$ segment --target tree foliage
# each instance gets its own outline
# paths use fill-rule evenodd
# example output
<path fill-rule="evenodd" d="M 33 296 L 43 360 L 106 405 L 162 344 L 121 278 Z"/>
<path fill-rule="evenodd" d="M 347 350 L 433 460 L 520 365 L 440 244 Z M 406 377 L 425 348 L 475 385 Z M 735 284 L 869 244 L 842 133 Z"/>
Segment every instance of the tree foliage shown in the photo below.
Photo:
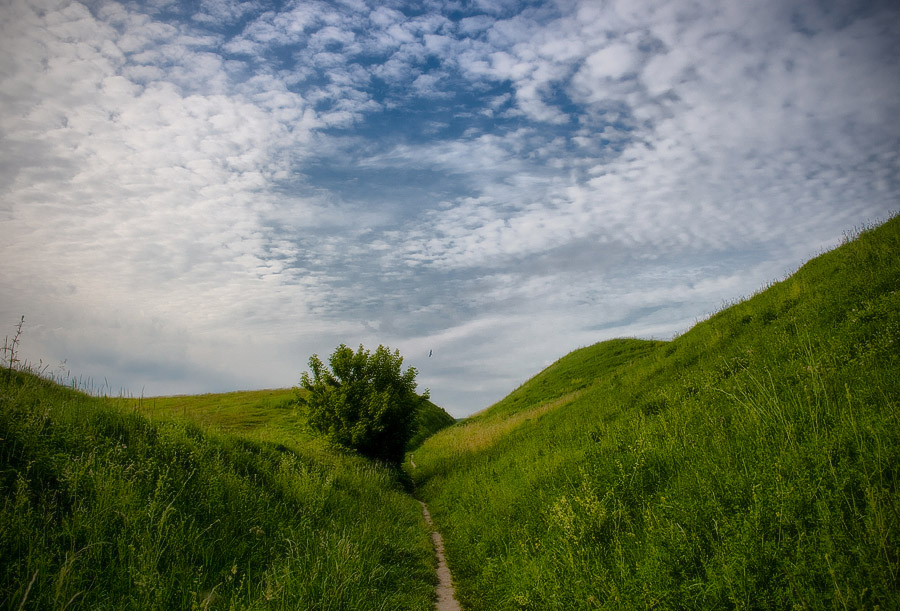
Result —
<path fill-rule="evenodd" d="M 416 369 L 412 367 L 402 370 L 403 359 L 399 353 L 381 345 L 372 353 L 360 345 L 356 352 L 342 343 L 329 358 L 329 369 L 316 354 L 309 359 L 310 372 L 303 372 L 300 384 L 308 393 L 304 400 L 308 407 L 308 420 L 311 426 L 324 434 L 336 444 L 356 451 L 371 458 L 397 463 L 402 462 L 406 445 L 413 433 L 416 413 L 423 398 L 416 394 Z"/>

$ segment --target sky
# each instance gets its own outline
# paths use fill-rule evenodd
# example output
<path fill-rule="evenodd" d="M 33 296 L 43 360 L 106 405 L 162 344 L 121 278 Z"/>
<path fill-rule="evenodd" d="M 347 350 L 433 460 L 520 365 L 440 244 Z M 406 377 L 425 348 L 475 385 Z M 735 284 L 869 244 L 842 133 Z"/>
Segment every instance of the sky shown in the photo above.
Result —
<path fill-rule="evenodd" d="M 436 403 L 458 418 L 485 408 L 571 350 L 615 337 L 671 339 L 719 309 L 782 279 L 859 227 L 885 220 L 900 208 L 900 5 L 893 0 L 557 0 L 302 0 L 88 1 L 0 0 L 0 336 L 10 336 L 25 315 L 18 356 L 103 393 L 148 396 L 296 386 L 313 353 L 325 358 L 340 344 L 397 349 Z"/>

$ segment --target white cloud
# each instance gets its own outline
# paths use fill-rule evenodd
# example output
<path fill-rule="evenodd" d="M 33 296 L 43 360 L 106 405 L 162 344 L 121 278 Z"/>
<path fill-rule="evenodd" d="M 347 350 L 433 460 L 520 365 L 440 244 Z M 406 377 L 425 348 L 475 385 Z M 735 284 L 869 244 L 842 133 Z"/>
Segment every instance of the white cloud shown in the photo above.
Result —
<path fill-rule="evenodd" d="M 237 22 L 241 19 L 248 15 L 258 11 L 261 7 L 260 3 L 246 0 L 201 0 L 200 5 L 200 11 L 192 17 L 199 22 L 214 24 L 229 24 Z"/>
<path fill-rule="evenodd" d="M 447 92 L 443 91 L 441 86 L 442 80 L 446 78 L 446 73 L 438 73 L 421 74 L 412 82 L 411 87 L 412 91 L 417 95 L 427 98 L 434 98 L 447 97 L 450 95 Z"/>
<path fill-rule="evenodd" d="M 486 15 L 478 15 L 480 16 L 467 17 L 460 20 L 459 24 L 460 32 L 465 35 L 469 36 L 483 32 L 489 29 L 493 24 L 495 20 L 493 18 Z"/>
<path fill-rule="evenodd" d="M 290 93 L 278 82 L 259 78 L 240 85 L 244 93 L 221 95 L 228 77 L 220 57 L 176 42 L 162 46 L 164 67 L 144 74 L 143 84 L 129 79 L 131 67 L 115 48 L 120 35 L 82 8 L 70 6 L 62 12 L 43 16 L 53 27 L 38 29 L 33 27 L 7 33 L 6 45 L 14 50 L 19 65 L 3 83 L 3 92 L 26 114 L 3 113 L 3 139 L 32 153 L 19 161 L 15 173 L 6 175 L 3 278 L 30 278 L 6 303 L 46 320 L 94 313 L 81 327 L 99 335 L 104 322 L 142 311 L 150 319 L 202 332 L 236 324 L 232 307 L 267 278 L 286 273 L 285 266 L 272 256 L 271 234 L 260 222 L 263 214 L 275 204 L 266 191 L 281 171 L 279 158 L 288 152 L 295 160 L 319 122 L 300 96 Z M 132 50 L 148 47 L 147 38 L 158 35 L 177 40 L 170 28 L 142 30 L 143 44 L 127 29 L 121 36 Z M 186 94 L 180 85 L 193 80 L 206 83 L 206 92 Z M 40 78 L 26 78 L 26 66 L 44 64 Z M 19 4 L 20 18 L 39 24 L 41 19 Z M 140 329 L 140 318 L 115 323 Z M 128 23 L 128 17 L 118 14 L 119 23 Z M 282 256 L 292 256 L 288 245 Z"/>
<path fill-rule="evenodd" d="M 422 356 L 432 346 L 442 359 L 420 362 L 422 381 L 458 415 L 501 397 L 536 370 L 577 346 L 618 334 L 670 335 L 727 300 L 748 293 L 834 242 L 840 231 L 895 210 L 900 192 L 898 26 L 894 7 L 873 5 L 869 12 L 730 2 L 575 2 L 535 6 L 503 1 L 455 22 L 428 3 L 411 12 L 347 3 L 301 2 L 277 10 L 228 0 L 203 0 L 197 13 L 166 22 L 140 5 L 58 3 L 41 10 L 22 0 L 0 7 L 0 180 L 0 315 L 13 321 L 25 312 L 39 357 L 80 359 L 85 371 L 168 383 L 167 390 L 199 391 L 239 385 L 291 384 L 311 352 L 327 353 L 339 342 L 387 343 Z M 462 378 L 474 392 L 456 394 Z M 172 3 L 165 14 L 186 10 Z"/>
<path fill-rule="evenodd" d="M 593 53 L 586 58 L 579 77 L 586 80 L 620 79 L 634 72 L 639 66 L 639 55 L 631 44 L 620 43 L 614 43 Z"/>

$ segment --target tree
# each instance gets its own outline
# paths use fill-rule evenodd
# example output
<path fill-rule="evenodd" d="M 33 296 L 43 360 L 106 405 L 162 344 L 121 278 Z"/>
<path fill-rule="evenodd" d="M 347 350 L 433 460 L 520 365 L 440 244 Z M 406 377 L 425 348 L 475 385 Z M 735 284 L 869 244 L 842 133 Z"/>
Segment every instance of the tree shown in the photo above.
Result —
<path fill-rule="evenodd" d="M 406 446 L 413 433 L 415 417 L 421 401 L 428 398 L 427 390 L 421 397 L 415 393 L 417 369 L 410 367 L 405 372 L 401 370 L 403 359 L 398 352 L 380 345 L 373 354 L 360 345 L 356 353 L 342 343 L 329 358 L 330 370 L 315 353 L 308 361 L 311 372 L 303 372 L 300 385 L 309 393 L 302 401 L 309 407 L 307 417 L 310 425 L 340 446 L 355 450 L 368 457 L 398 464 L 402 462 Z"/>

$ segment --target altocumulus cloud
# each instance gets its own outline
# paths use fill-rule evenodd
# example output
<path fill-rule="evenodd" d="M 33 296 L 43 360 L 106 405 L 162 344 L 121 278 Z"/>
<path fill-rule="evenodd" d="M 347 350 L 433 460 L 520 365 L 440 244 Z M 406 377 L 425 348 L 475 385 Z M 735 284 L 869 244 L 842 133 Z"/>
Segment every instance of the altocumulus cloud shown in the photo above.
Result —
<path fill-rule="evenodd" d="M 490 404 L 551 361 L 576 347 L 619 335 L 666 338 L 726 303 L 790 272 L 857 225 L 883 219 L 898 208 L 900 181 L 900 11 L 894 2 L 675 1 L 335 2 L 79 2 L 10 0 L 0 8 L 0 318 L 10 329 L 25 314 L 24 357 L 65 363 L 73 373 L 133 393 L 199 392 L 295 384 L 311 353 L 328 354 L 339 342 L 398 347 L 437 401 L 459 417 Z"/>

